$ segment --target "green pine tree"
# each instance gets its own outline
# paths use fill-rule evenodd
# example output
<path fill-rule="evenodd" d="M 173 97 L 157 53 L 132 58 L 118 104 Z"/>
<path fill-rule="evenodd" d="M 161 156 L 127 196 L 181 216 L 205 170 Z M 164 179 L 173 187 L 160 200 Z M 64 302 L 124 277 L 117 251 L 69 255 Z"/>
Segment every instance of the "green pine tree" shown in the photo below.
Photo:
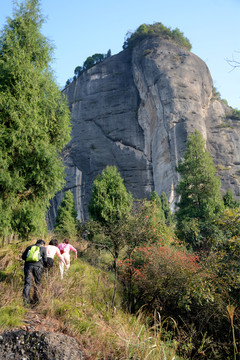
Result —
<path fill-rule="evenodd" d="M 14 8 L 14 18 L 8 18 L 0 36 L 0 126 L 1 130 L 0 145 L 0 206 L 2 210 L 0 214 L 0 235 L 7 234 L 14 232 L 26 237 L 32 233 L 39 232 L 43 225 L 49 200 L 54 197 L 55 193 L 61 189 L 64 183 L 64 168 L 59 154 L 70 139 L 70 114 L 67 104 L 55 82 L 54 76 L 50 66 L 53 50 L 51 44 L 40 32 L 43 21 L 39 8 L 39 0 L 27 0 Z"/>
<path fill-rule="evenodd" d="M 65 192 L 64 196 L 58 209 L 55 223 L 54 230 L 56 233 L 62 237 L 75 237 L 76 235 L 76 223 L 77 213 L 75 207 L 74 198 L 72 193 L 69 189 L 69 191 Z"/>
<path fill-rule="evenodd" d="M 120 220 L 129 215 L 132 205 L 132 196 L 127 191 L 124 185 L 120 174 L 115 166 L 108 166 L 103 170 L 102 174 L 97 176 L 93 183 L 92 193 L 89 207 L 89 211 L 92 218 L 96 220 L 105 225 L 110 225 L 118 220 Z"/>
<path fill-rule="evenodd" d="M 221 184 L 219 179 L 215 174 L 215 170 L 212 158 L 210 154 L 205 147 L 205 143 L 201 135 L 197 130 L 194 134 L 189 135 L 187 142 L 187 148 L 182 161 L 176 169 L 181 174 L 182 178 L 177 187 L 177 191 L 180 196 L 180 200 L 178 204 L 179 209 L 176 214 L 178 221 L 178 226 L 181 236 L 185 238 L 188 242 L 195 246 L 201 246 L 201 243 L 204 238 L 209 237 L 209 233 L 213 232 L 212 225 L 215 219 L 217 219 L 223 211 L 224 207 L 222 198 L 220 192 L 220 188 Z"/>

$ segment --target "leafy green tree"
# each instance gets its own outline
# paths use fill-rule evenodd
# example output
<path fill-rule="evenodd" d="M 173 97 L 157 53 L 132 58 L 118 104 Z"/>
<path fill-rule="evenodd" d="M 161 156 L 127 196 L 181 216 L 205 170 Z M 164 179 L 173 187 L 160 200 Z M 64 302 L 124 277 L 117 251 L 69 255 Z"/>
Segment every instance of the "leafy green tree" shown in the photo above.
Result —
<path fill-rule="evenodd" d="M 150 197 L 150 201 L 153 202 L 155 202 L 158 207 L 162 207 L 162 205 L 161 200 L 156 191 L 153 191 Z"/>
<path fill-rule="evenodd" d="M 89 207 L 89 211 L 92 218 L 96 220 L 105 225 L 109 225 L 110 226 L 117 221 L 123 219 L 129 215 L 132 205 L 132 195 L 127 192 L 120 174 L 115 166 L 107 166 L 102 172 L 102 174 L 97 176 L 93 183 L 92 193 Z"/>
<path fill-rule="evenodd" d="M 220 192 L 220 180 L 215 174 L 215 170 L 212 158 L 209 152 L 205 148 L 205 143 L 201 135 L 197 130 L 194 134 L 189 135 L 187 142 L 187 148 L 182 161 L 176 169 L 181 174 L 182 178 L 176 190 L 180 196 L 180 200 L 178 204 L 179 209 L 176 214 L 178 221 L 178 227 L 183 238 L 184 236 L 184 227 L 193 222 L 195 227 L 199 221 L 203 224 L 211 224 L 223 211 L 224 207 Z M 200 231 L 202 235 L 205 229 L 199 230 L 198 225 L 195 232 L 195 235 Z M 191 239 L 191 235 L 187 241 L 195 243 L 196 238 Z"/>
<path fill-rule="evenodd" d="M 54 229 L 54 231 L 58 234 L 63 237 L 71 237 L 76 236 L 76 223 L 77 213 L 75 207 L 74 198 L 72 193 L 69 189 L 69 191 L 65 192 L 64 196 L 58 209 Z"/>
<path fill-rule="evenodd" d="M 240 243 L 240 205 L 237 209 L 237 207 L 231 208 L 227 207 L 224 212 L 221 216 L 217 221 L 218 226 L 222 229 L 227 236 L 228 240 L 230 240 L 230 242 L 225 242 L 228 243 L 235 242 L 236 240 Z"/>
<path fill-rule="evenodd" d="M 137 248 L 141 246 L 149 246 L 153 244 L 157 244 L 160 246 L 175 242 L 175 236 L 171 228 L 166 225 L 162 208 L 157 201 L 153 200 L 156 194 L 153 192 L 152 200 L 149 201 L 145 200 L 138 201 L 136 206 L 133 207 L 131 214 L 121 228 L 126 244 L 122 256 L 124 259 L 124 263 L 132 264 L 132 259 Z M 128 281 L 124 283 L 126 292 L 129 311 L 133 311 L 135 306 L 134 291 L 133 293 L 134 285 L 134 274 L 129 267 L 129 276 Z"/>
<path fill-rule="evenodd" d="M 236 208 L 240 206 L 240 203 L 236 200 L 234 199 L 233 194 L 231 190 L 232 189 L 228 189 L 228 190 L 224 196 L 223 195 L 223 199 L 225 207 L 231 208 L 233 208 L 231 209 Z"/>
<path fill-rule="evenodd" d="M 127 241 L 126 250 L 128 257 L 130 258 L 132 253 L 136 247 L 144 244 L 149 245 L 154 243 L 163 244 L 169 243 L 173 241 L 174 235 L 170 228 L 167 227 L 163 213 L 162 209 L 155 201 L 151 201 L 143 200 L 137 204 L 132 211 L 131 216 L 129 216 L 126 222 L 127 224 L 125 231 L 125 237 Z"/>
<path fill-rule="evenodd" d="M 86 70 L 92 67 L 95 63 L 95 62 L 92 56 L 90 56 L 84 61 L 83 66 L 83 70 Z"/>
<path fill-rule="evenodd" d="M 82 73 L 83 69 L 81 66 L 77 66 L 74 71 L 75 76 L 77 77 Z"/>
<path fill-rule="evenodd" d="M 165 222 L 165 215 L 163 211 L 161 198 L 158 195 L 156 191 L 153 191 L 150 197 L 150 201 L 151 203 L 155 203 L 156 205 L 159 209 L 159 214 L 163 221 L 164 220 Z"/>
<path fill-rule="evenodd" d="M 107 166 L 102 172 L 102 174 L 97 176 L 93 183 L 92 193 L 89 208 L 89 212 L 92 219 L 99 222 L 104 229 L 106 236 L 103 243 L 99 245 L 107 249 L 112 254 L 114 261 L 115 279 L 112 303 L 113 305 L 116 291 L 117 269 L 117 260 L 119 255 L 120 249 L 124 247 L 125 243 L 124 231 L 123 231 L 125 220 L 129 217 L 132 206 L 132 195 L 127 192 L 120 174 L 115 166 Z"/>
<path fill-rule="evenodd" d="M 70 114 L 67 104 L 55 82 L 54 76 L 50 66 L 53 49 L 50 43 L 40 32 L 43 21 L 39 8 L 39 0 L 27 0 L 14 8 L 14 18 L 8 18 L 0 37 L 0 125 L 1 129 L 0 148 L 0 204 L 2 211 L 0 215 L 0 235 L 15 232 L 22 236 L 37 232 L 41 229 L 49 201 L 62 187 L 64 183 L 64 168 L 59 154 L 70 139 Z M 16 221 L 16 214 L 23 222 Z"/>
<path fill-rule="evenodd" d="M 166 193 L 164 192 L 162 192 L 161 197 L 161 203 L 163 211 L 165 216 L 165 220 L 167 225 L 171 225 L 173 223 L 174 217 L 171 211 L 167 197 Z"/>
<path fill-rule="evenodd" d="M 161 209 L 162 216 L 168 226 L 172 224 L 173 222 L 173 217 L 168 201 L 167 197 L 165 192 L 162 193 L 160 197 L 158 195 L 156 191 L 153 191 L 151 195 L 150 200 L 151 202 L 155 202 L 157 206 Z"/>
<path fill-rule="evenodd" d="M 104 59 L 104 54 L 99 53 L 95 53 L 97 54 L 92 55 L 93 60 L 94 58 L 94 63 L 96 64 L 102 62 Z"/>

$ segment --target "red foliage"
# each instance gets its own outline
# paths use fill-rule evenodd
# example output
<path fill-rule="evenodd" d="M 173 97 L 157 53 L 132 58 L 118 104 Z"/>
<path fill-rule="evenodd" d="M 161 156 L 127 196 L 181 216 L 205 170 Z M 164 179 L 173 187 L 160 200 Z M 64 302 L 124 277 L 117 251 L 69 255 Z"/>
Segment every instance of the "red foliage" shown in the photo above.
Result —
<path fill-rule="evenodd" d="M 199 260 L 198 255 L 186 253 L 184 250 L 174 249 L 168 246 L 160 246 L 155 244 L 147 247 L 139 247 L 134 250 L 133 258 L 124 260 L 118 262 L 119 268 L 119 272 L 122 278 L 126 280 L 132 279 L 139 280 L 147 277 L 147 272 L 151 266 L 151 272 L 158 271 L 158 264 L 168 264 L 179 271 L 186 271 L 195 272 L 199 270 Z"/>

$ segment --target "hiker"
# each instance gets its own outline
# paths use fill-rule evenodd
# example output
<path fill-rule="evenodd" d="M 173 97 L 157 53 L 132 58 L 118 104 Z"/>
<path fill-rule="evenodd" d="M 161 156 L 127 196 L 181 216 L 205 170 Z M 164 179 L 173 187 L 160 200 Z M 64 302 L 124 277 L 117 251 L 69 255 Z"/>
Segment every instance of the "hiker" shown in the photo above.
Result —
<path fill-rule="evenodd" d="M 24 304 L 26 305 L 30 303 L 30 293 L 32 278 L 34 279 L 34 293 L 32 302 L 38 302 L 38 291 L 37 286 L 40 284 L 43 272 L 43 267 L 47 265 L 47 257 L 46 248 L 44 247 L 45 243 L 42 239 L 38 239 L 35 245 L 31 245 L 26 248 L 22 255 L 22 259 L 25 261 L 24 268 L 24 273 L 25 279 L 23 293 Z"/>
<path fill-rule="evenodd" d="M 77 259 L 77 250 L 70 244 L 68 239 L 64 239 L 63 243 L 59 244 L 58 247 L 65 261 L 66 265 L 66 272 L 70 267 L 70 251 L 72 250 L 75 254 L 75 259 Z M 62 263 L 60 261 L 59 264 L 61 277 L 63 280 L 64 267 Z"/>
<path fill-rule="evenodd" d="M 52 267 L 53 265 L 53 260 L 56 253 L 59 258 L 59 262 L 60 261 L 63 267 L 63 269 L 66 264 L 65 261 L 58 248 L 58 243 L 57 239 L 52 239 L 51 241 L 50 239 L 49 245 L 46 246 L 47 258 L 47 267 L 48 269 Z"/>

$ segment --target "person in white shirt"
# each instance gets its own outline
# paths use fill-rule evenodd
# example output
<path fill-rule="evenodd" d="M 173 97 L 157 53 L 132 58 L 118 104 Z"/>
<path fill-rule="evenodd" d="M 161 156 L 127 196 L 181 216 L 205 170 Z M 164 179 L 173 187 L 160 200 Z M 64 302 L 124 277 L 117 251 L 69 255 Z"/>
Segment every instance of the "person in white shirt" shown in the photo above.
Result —
<path fill-rule="evenodd" d="M 53 260 L 55 255 L 56 255 L 60 258 L 59 259 L 63 265 L 63 267 L 66 266 L 66 263 L 63 257 L 60 252 L 59 248 L 58 247 L 58 243 L 57 239 L 52 239 L 46 247 L 47 257 L 47 267 L 48 269 L 52 267 L 53 265 Z"/>

